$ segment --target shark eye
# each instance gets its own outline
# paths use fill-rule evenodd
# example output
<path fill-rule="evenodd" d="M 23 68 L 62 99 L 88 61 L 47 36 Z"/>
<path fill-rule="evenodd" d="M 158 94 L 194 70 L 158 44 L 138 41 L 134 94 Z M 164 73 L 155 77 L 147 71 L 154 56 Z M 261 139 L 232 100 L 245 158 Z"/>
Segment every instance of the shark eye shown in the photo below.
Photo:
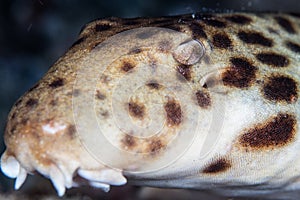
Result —
<path fill-rule="evenodd" d="M 174 59 L 180 63 L 186 65 L 192 65 L 198 62 L 203 56 L 205 52 L 205 49 L 203 45 L 199 41 L 195 40 L 189 40 L 187 41 L 182 43 L 174 50 L 173 55 Z"/>

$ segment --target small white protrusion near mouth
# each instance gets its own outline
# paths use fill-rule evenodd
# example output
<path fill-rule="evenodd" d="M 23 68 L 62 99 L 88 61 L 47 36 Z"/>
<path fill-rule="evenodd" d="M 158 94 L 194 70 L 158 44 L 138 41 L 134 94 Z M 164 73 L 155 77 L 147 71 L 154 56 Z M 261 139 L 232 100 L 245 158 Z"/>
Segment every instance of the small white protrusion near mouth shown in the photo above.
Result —
<path fill-rule="evenodd" d="M 1 157 L 1 169 L 3 173 L 7 176 L 11 178 L 16 178 L 15 184 L 14 186 L 15 190 L 17 190 L 22 186 L 25 181 L 27 176 L 27 172 L 26 171 L 15 158 L 16 157 L 10 156 L 9 157 L 5 151 Z"/>
<path fill-rule="evenodd" d="M 127 181 L 120 171 L 118 171 L 111 169 L 104 169 L 99 171 L 97 170 L 87 170 L 79 169 L 78 172 L 79 175 L 84 178 L 93 182 L 97 182 L 104 183 L 117 186 L 126 184 Z"/>
<path fill-rule="evenodd" d="M 87 180 L 89 185 L 93 187 L 101 189 L 105 192 L 108 192 L 110 189 L 110 185 L 120 186 L 126 184 L 127 182 L 121 171 L 116 170 L 108 168 L 103 168 L 91 170 L 79 169 L 77 171 L 78 175 Z M 58 196 L 62 196 L 65 194 L 66 188 L 76 187 L 80 187 L 80 183 L 73 182 L 73 172 L 68 171 L 65 167 L 61 166 L 51 165 L 50 167 L 44 170 L 40 171 L 40 173 L 49 178 L 57 192 Z M 22 186 L 26 179 L 27 173 L 26 169 L 22 167 L 18 160 L 13 156 L 6 155 L 8 154 L 5 151 L 1 157 L 1 169 L 4 174 L 9 177 L 16 179 L 14 188 L 17 190 Z"/>

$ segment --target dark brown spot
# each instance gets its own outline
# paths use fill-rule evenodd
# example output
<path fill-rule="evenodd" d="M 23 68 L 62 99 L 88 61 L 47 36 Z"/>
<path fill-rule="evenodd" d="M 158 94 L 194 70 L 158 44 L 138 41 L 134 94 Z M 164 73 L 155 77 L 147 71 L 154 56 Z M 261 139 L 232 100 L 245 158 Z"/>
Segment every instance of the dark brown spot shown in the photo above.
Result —
<path fill-rule="evenodd" d="M 206 39 L 207 37 L 207 36 L 204 30 L 203 29 L 202 25 L 201 25 L 197 23 L 192 23 L 190 26 L 191 32 L 192 30 L 193 37 L 197 38 L 200 39 L 198 38 L 202 38 Z"/>
<path fill-rule="evenodd" d="M 241 136 L 239 140 L 240 144 L 244 147 L 257 148 L 257 149 L 266 148 L 271 148 L 283 146 L 290 142 L 294 138 L 295 132 L 296 119 L 293 115 L 280 113 L 277 116 L 273 117 L 261 124 L 258 124 L 249 130 L 248 130 Z"/>
<path fill-rule="evenodd" d="M 86 40 L 86 37 L 82 37 L 80 38 L 76 41 L 73 43 L 71 47 L 73 47 L 80 44 Z"/>
<path fill-rule="evenodd" d="M 289 33 L 293 34 L 296 33 L 296 32 L 291 22 L 287 19 L 283 17 L 277 16 L 279 17 L 275 17 L 275 19 L 277 22 L 283 29 Z"/>
<path fill-rule="evenodd" d="M 226 27 L 226 23 L 216 19 L 210 18 L 204 18 L 203 21 L 204 23 L 210 26 L 220 28 L 224 28 Z"/>
<path fill-rule="evenodd" d="M 130 111 L 131 116 L 135 117 L 140 119 L 144 117 L 145 113 L 145 106 L 140 103 L 131 101 L 132 102 L 128 103 L 129 113 Z"/>
<path fill-rule="evenodd" d="M 76 138 L 76 126 L 72 124 L 70 126 L 69 124 L 66 131 L 66 135 L 70 137 L 71 138 Z"/>
<path fill-rule="evenodd" d="M 131 136 L 133 135 L 125 134 L 125 136 L 122 140 L 123 145 L 127 148 L 129 148 L 129 149 L 134 147 L 134 145 L 135 147 L 137 143 L 136 142 L 135 137 Z"/>
<path fill-rule="evenodd" d="M 211 174 L 220 173 L 225 171 L 229 169 L 231 166 L 230 162 L 228 161 L 224 158 L 221 158 L 211 163 L 206 167 L 203 169 L 203 173 Z"/>
<path fill-rule="evenodd" d="M 102 93 L 98 90 L 96 90 L 96 98 L 100 100 L 104 100 L 106 97 L 106 95 Z"/>
<path fill-rule="evenodd" d="M 296 82 L 292 79 L 288 77 L 284 76 L 276 76 L 269 78 L 269 79 L 263 87 L 263 93 L 265 98 L 272 101 L 292 103 L 296 101 L 298 97 L 297 90 L 297 86 Z"/>
<path fill-rule="evenodd" d="M 104 111 L 100 113 L 102 117 L 107 118 L 108 118 L 109 114 L 109 112 L 108 111 Z"/>
<path fill-rule="evenodd" d="M 265 37 L 260 33 L 258 32 L 249 32 L 241 31 L 238 33 L 238 37 L 244 42 L 248 44 L 255 44 L 264 46 L 268 47 L 272 47 L 273 46 L 273 42 L 272 40 Z"/>
<path fill-rule="evenodd" d="M 150 153 L 153 154 L 157 153 L 162 150 L 163 147 L 164 149 L 164 146 L 160 140 L 158 139 L 154 139 L 150 141 L 148 148 Z"/>
<path fill-rule="evenodd" d="M 96 32 L 99 32 L 108 30 L 112 27 L 111 26 L 110 24 L 97 24 L 95 27 Z"/>
<path fill-rule="evenodd" d="M 15 119 L 16 115 L 16 112 L 14 112 L 11 117 L 11 119 Z"/>
<path fill-rule="evenodd" d="M 182 74 L 181 75 L 181 76 L 177 77 L 181 80 L 183 79 L 182 76 L 186 79 L 184 80 L 189 81 L 191 80 L 191 68 L 189 66 L 185 65 L 181 65 L 177 66 L 177 71 L 180 73 L 176 75 Z"/>
<path fill-rule="evenodd" d="M 289 60 L 284 56 L 275 53 L 269 52 L 265 52 L 267 53 L 260 53 L 256 55 L 256 58 L 261 62 L 265 64 L 270 65 L 274 67 L 284 67 L 288 65 L 289 64 Z"/>
<path fill-rule="evenodd" d="M 234 23 L 243 25 L 248 24 L 252 21 L 251 18 L 245 17 L 247 16 L 239 15 L 235 15 L 231 16 L 225 17 L 226 19 Z"/>
<path fill-rule="evenodd" d="M 56 88 L 60 87 L 64 85 L 64 80 L 61 78 L 57 78 L 57 79 L 50 83 L 49 86 L 54 89 L 55 88 Z"/>
<path fill-rule="evenodd" d="M 222 80 L 225 86 L 231 86 L 239 88 L 245 88 L 250 87 L 251 83 L 255 81 L 257 68 L 255 67 L 248 61 L 244 58 L 231 58 L 230 60 L 232 65 L 229 69 L 222 74 Z"/>
<path fill-rule="evenodd" d="M 32 107 L 37 105 L 38 104 L 38 100 L 36 99 L 31 98 L 26 102 L 26 106 L 28 107 Z"/>
<path fill-rule="evenodd" d="M 212 41 L 214 46 L 219 48 L 226 49 L 231 47 L 232 45 L 230 38 L 224 33 L 222 34 L 215 34 L 213 37 L 213 41 Z"/>
<path fill-rule="evenodd" d="M 288 48 L 292 51 L 296 53 L 300 53 L 300 45 L 293 42 L 286 42 L 286 44 L 287 48 Z"/>
<path fill-rule="evenodd" d="M 154 81 L 152 81 L 146 84 L 149 88 L 158 90 L 159 89 L 161 88 L 161 85 L 158 83 Z"/>
<path fill-rule="evenodd" d="M 125 61 L 122 65 L 121 69 L 126 72 L 127 72 L 134 68 L 135 67 L 132 63 Z"/>
<path fill-rule="evenodd" d="M 175 101 L 174 100 L 170 100 L 165 104 L 164 108 L 166 112 L 167 118 L 167 123 L 170 125 L 179 125 L 181 123 L 182 119 L 182 114 L 180 105 Z"/>
<path fill-rule="evenodd" d="M 205 91 L 200 91 L 200 90 L 196 92 L 196 97 L 198 104 L 201 108 L 208 108 L 211 104 L 211 99 L 209 93 Z"/>

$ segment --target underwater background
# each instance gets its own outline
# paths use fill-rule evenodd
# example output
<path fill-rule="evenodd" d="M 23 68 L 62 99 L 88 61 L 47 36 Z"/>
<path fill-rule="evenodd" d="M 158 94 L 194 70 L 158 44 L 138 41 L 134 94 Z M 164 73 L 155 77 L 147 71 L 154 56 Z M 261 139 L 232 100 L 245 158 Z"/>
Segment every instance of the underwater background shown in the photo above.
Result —
<path fill-rule="evenodd" d="M 190 0 L 186 1 L 182 0 L 111 0 L 107 1 L 95 0 L 88 0 L 84 1 L 72 0 L 1 0 L 0 5 L 0 122 L 0 154 L 4 151 L 3 135 L 7 114 L 14 103 L 21 95 L 38 81 L 48 69 L 60 56 L 64 54 L 75 40 L 82 26 L 86 23 L 99 18 L 110 17 L 120 17 L 124 18 L 141 17 L 149 17 L 174 15 L 198 12 L 220 12 L 243 11 L 251 11 L 255 12 L 264 11 L 300 12 L 300 4 L 298 0 L 225 0 Z M 66 198 L 87 199 L 130 199 L 135 198 L 134 194 L 139 189 L 136 187 L 119 187 L 113 189 L 108 195 L 100 191 L 89 188 L 84 188 L 80 190 L 73 189 L 67 192 Z M 23 198 L 38 199 L 47 198 L 47 195 L 53 195 L 55 192 L 49 181 L 39 177 L 30 177 L 20 191 L 16 193 L 16 199 Z M 7 178 L 0 171 L 0 194 L 6 194 L 10 194 L 13 188 L 13 181 Z M 0 195 L 0 199 L 9 198 Z"/>

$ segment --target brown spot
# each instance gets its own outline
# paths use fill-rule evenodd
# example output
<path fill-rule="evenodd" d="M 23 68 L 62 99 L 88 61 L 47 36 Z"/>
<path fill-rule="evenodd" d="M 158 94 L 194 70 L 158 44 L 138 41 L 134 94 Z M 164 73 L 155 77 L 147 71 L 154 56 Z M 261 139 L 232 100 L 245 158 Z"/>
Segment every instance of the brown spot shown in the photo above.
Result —
<path fill-rule="evenodd" d="M 255 125 L 255 126 L 240 136 L 239 143 L 244 147 L 248 147 L 256 149 L 268 148 L 272 149 L 276 147 L 280 147 L 286 145 L 293 139 L 295 134 L 296 120 L 293 115 L 280 113 L 276 116 L 271 118 L 263 123 Z"/>
<path fill-rule="evenodd" d="M 155 81 L 152 81 L 146 84 L 149 88 L 158 90 L 159 89 L 161 88 L 161 85 Z"/>
<path fill-rule="evenodd" d="M 287 19 L 283 17 L 277 16 L 279 17 L 275 17 L 275 19 L 277 22 L 283 29 L 289 33 L 293 34 L 296 33 L 296 32 L 291 22 Z"/>
<path fill-rule="evenodd" d="M 140 119 L 144 117 L 145 113 L 145 106 L 140 103 L 131 101 L 131 102 L 128 103 L 129 113 L 130 111 L 131 116 L 135 117 Z"/>
<path fill-rule="evenodd" d="M 104 100 L 106 97 L 106 95 L 102 93 L 98 90 L 96 90 L 96 98 L 100 100 Z"/>
<path fill-rule="evenodd" d="M 293 42 L 286 42 L 286 44 L 287 48 L 288 48 L 292 51 L 296 53 L 300 53 L 300 45 Z"/>
<path fill-rule="evenodd" d="M 220 28 L 224 28 L 226 27 L 226 23 L 216 19 L 210 18 L 204 18 L 202 19 L 204 23 L 210 26 Z"/>
<path fill-rule="evenodd" d="M 272 101 L 281 102 L 293 103 L 297 100 L 298 96 L 297 91 L 297 86 L 296 82 L 292 79 L 288 77 L 280 75 L 278 76 L 274 76 L 269 78 L 269 79 L 263 87 L 263 93 L 265 98 Z"/>
<path fill-rule="evenodd" d="M 121 69 L 126 72 L 130 71 L 132 69 L 136 66 L 131 63 L 127 61 L 123 61 L 125 62 L 123 63 Z"/>
<path fill-rule="evenodd" d="M 12 116 L 11 114 L 11 119 L 15 119 L 16 115 L 16 112 L 13 112 Z"/>
<path fill-rule="evenodd" d="M 111 26 L 110 24 L 97 24 L 95 27 L 96 32 L 99 32 L 108 30 L 112 27 Z"/>
<path fill-rule="evenodd" d="M 226 19 L 234 23 L 243 25 L 248 24 L 252 21 L 251 18 L 245 17 L 247 16 L 239 15 L 233 15 L 231 16 L 225 17 Z"/>
<path fill-rule="evenodd" d="M 268 47 L 272 47 L 273 45 L 273 41 L 271 39 L 264 37 L 261 33 L 252 31 L 253 32 L 240 31 L 238 34 L 239 39 L 240 39 L 244 42 L 248 44 L 255 44 L 264 46 Z"/>
<path fill-rule="evenodd" d="M 184 80 L 189 81 L 191 80 L 191 68 L 189 66 L 185 65 L 179 65 L 178 67 L 177 65 L 177 70 L 179 74 L 176 75 L 182 74 L 180 75 L 183 75 L 178 77 L 180 80 Z M 182 76 L 184 77 L 185 79 L 182 78 Z"/>
<path fill-rule="evenodd" d="M 211 163 L 206 167 L 203 169 L 203 173 L 211 174 L 220 173 L 225 171 L 229 169 L 231 166 L 230 162 L 224 158 L 219 158 L 219 159 Z"/>
<path fill-rule="evenodd" d="M 129 148 L 129 149 L 134 147 L 134 145 L 135 147 L 137 143 L 136 142 L 135 137 L 131 136 L 133 135 L 125 134 L 125 137 L 121 140 L 123 141 L 121 141 L 123 145 L 127 148 Z"/>
<path fill-rule="evenodd" d="M 38 100 L 36 99 L 30 98 L 26 103 L 26 107 L 33 107 L 37 105 L 38 104 Z"/>
<path fill-rule="evenodd" d="M 250 87 L 251 83 L 255 81 L 257 68 L 255 67 L 248 61 L 244 58 L 231 58 L 230 60 L 232 64 L 232 67 L 231 67 L 226 71 L 222 74 L 222 80 L 224 84 L 224 85 L 229 86 L 240 88 L 245 88 Z"/>
<path fill-rule="evenodd" d="M 203 29 L 202 25 L 201 25 L 197 23 L 192 23 L 190 26 L 191 32 L 192 30 L 193 37 L 197 38 L 200 39 L 198 38 L 202 38 L 206 39 L 207 37 L 207 36 L 204 30 Z"/>
<path fill-rule="evenodd" d="M 196 93 L 196 97 L 198 104 L 201 108 L 208 108 L 211 104 L 211 99 L 209 93 L 205 91 L 201 91 L 199 89 Z"/>
<path fill-rule="evenodd" d="M 214 46 L 222 49 L 226 49 L 231 47 L 232 45 L 230 38 L 224 33 L 220 34 L 219 32 L 217 35 L 216 33 L 213 37 L 213 41 L 212 42 Z"/>
<path fill-rule="evenodd" d="M 109 112 L 108 111 L 104 111 L 100 113 L 102 117 L 107 118 L 108 118 L 109 114 Z"/>
<path fill-rule="evenodd" d="M 76 126 L 72 124 L 70 126 L 69 124 L 66 130 L 66 135 L 70 137 L 71 138 L 75 138 L 76 136 Z"/>
<path fill-rule="evenodd" d="M 173 100 L 169 100 L 165 105 L 164 108 L 166 112 L 167 118 L 167 123 L 170 125 L 179 125 L 181 123 L 182 119 L 182 113 L 181 109 L 180 104 Z"/>
<path fill-rule="evenodd" d="M 265 64 L 270 65 L 274 67 L 284 67 L 288 65 L 289 64 L 289 60 L 284 56 L 275 53 L 269 52 L 265 53 L 260 53 L 256 55 L 256 58 L 261 62 Z"/>
<path fill-rule="evenodd" d="M 60 87 L 64 85 L 64 80 L 61 78 L 57 78 L 57 79 L 50 83 L 49 86 L 54 89 L 55 88 L 56 88 Z"/>
<path fill-rule="evenodd" d="M 160 152 L 163 147 L 164 149 L 164 146 L 161 141 L 161 140 L 154 138 L 156 139 L 151 140 L 148 146 L 148 152 L 151 152 L 149 153 L 154 154 L 159 153 L 159 150 Z"/>

